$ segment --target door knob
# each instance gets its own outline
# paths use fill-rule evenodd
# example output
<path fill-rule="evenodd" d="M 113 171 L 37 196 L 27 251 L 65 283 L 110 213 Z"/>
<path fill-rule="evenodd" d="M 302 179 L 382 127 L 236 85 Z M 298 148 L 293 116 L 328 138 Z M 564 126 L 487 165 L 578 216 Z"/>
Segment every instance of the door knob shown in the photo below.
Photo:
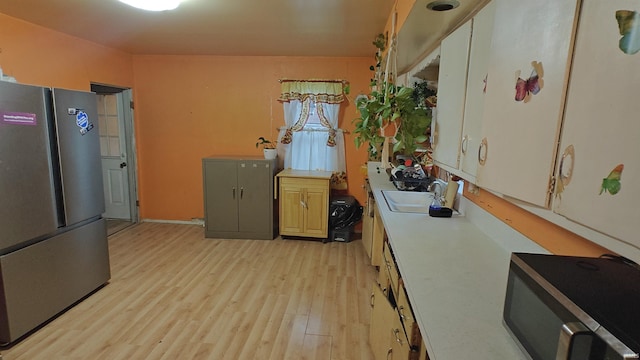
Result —
<path fill-rule="evenodd" d="M 123 161 L 120 165 L 120 168 L 123 168 L 127 166 L 128 165 L 124 162 Z"/>

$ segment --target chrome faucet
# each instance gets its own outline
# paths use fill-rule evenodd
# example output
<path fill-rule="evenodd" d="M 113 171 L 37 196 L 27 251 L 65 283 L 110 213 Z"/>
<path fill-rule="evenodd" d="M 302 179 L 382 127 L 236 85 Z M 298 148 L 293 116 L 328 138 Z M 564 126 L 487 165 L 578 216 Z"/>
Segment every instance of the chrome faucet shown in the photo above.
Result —
<path fill-rule="evenodd" d="M 443 189 L 443 185 L 437 180 L 436 180 L 430 184 L 427 189 L 428 192 L 433 192 L 434 196 L 433 203 L 430 205 L 443 206 L 444 202 Z"/>

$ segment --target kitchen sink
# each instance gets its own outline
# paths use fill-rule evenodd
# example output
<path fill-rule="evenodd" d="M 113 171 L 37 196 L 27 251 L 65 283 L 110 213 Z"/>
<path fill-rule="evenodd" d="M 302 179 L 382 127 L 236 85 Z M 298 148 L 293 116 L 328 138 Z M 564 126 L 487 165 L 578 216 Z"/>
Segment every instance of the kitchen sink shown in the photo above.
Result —
<path fill-rule="evenodd" d="M 416 192 L 392 190 L 382 190 L 382 193 L 389 207 L 392 212 L 419 213 L 428 214 L 429 206 L 432 202 L 434 198 L 434 194 L 430 192 Z"/>

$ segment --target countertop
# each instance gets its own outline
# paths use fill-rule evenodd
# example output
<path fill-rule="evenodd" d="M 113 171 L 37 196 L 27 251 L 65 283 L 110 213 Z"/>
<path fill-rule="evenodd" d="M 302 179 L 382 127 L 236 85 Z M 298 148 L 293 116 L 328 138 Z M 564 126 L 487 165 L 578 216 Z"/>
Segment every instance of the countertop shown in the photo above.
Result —
<path fill-rule="evenodd" d="M 502 324 L 502 313 L 511 251 L 522 251 L 546 253 L 544 249 L 532 243 L 525 246 L 496 241 L 484 233 L 463 215 L 455 215 L 451 218 L 435 218 L 422 214 L 391 212 L 383 196 L 382 190 L 396 190 L 383 169 L 378 172 L 379 163 L 368 162 L 368 174 L 371 188 L 412 307 L 431 360 L 472 359 L 476 360 L 527 359 Z"/>

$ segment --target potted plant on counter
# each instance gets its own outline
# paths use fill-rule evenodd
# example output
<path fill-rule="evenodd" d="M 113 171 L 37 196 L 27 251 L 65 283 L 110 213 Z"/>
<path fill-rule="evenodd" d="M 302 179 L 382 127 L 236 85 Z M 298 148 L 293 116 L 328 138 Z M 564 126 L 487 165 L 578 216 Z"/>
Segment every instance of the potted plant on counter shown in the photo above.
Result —
<path fill-rule="evenodd" d="M 256 144 L 256 148 L 257 148 L 262 145 L 263 148 L 264 158 L 269 160 L 271 159 L 275 159 L 277 156 L 276 142 L 273 142 L 269 140 L 264 137 L 259 137 L 257 142 Z"/>

